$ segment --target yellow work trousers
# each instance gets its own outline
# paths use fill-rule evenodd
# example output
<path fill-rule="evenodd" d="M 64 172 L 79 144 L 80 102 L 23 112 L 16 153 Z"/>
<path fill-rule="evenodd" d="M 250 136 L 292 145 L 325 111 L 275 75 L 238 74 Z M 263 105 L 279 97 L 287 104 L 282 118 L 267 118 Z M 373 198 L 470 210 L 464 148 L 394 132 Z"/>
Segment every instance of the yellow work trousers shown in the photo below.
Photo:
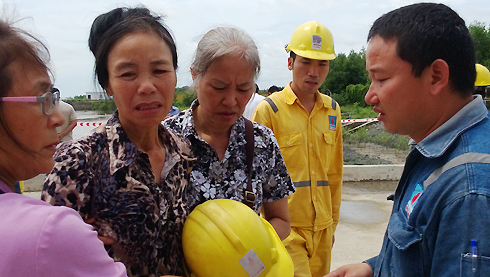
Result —
<path fill-rule="evenodd" d="M 330 272 L 332 241 L 334 233 L 334 225 L 332 225 L 320 231 L 315 231 L 307 229 L 292 227 L 290 234 L 283 242 L 293 261 L 294 267 L 294 277 L 322 277 Z"/>

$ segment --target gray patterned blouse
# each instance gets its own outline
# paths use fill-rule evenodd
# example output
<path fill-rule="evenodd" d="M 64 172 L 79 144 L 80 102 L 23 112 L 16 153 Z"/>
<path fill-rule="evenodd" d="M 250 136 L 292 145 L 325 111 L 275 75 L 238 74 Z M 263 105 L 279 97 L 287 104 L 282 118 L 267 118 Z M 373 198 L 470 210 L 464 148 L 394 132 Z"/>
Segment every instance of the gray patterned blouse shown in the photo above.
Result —
<path fill-rule="evenodd" d="M 196 132 L 192 112 L 199 104 L 196 99 L 190 108 L 164 121 L 166 127 L 186 137 L 190 142 L 193 155 L 196 159 L 191 174 L 191 190 L 189 202 L 191 210 L 199 204 L 211 199 L 224 198 L 231 199 L 243 202 L 244 198 L 244 190 L 247 184 L 247 171 L 245 140 L 245 123 L 243 117 L 239 118 L 232 127 L 228 146 L 221 162 L 214 148 L 202 139 Z M 252 169 L 252 187 L 257 200 L 254 206 L 255 212 L 259 212 L 263 202 L 272 202 L 286 197 L 294 192 L 295 188 L 289 175 L 276 140 L 271 130 L 253 121 L 254 131 L 254 157 Z"/>

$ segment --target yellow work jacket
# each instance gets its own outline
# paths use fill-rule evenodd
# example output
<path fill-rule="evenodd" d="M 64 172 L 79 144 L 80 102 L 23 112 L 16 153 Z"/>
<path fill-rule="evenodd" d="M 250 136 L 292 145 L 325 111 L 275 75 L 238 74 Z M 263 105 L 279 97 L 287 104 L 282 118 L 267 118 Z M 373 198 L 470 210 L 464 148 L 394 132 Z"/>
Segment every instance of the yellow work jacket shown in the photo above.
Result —
<path fill-rule="evenodd" d="M 317 230 L 321 230 L 333 224 L 337 225 L 339 218 L 339 212 L 341 201 L 341 195 L 343 164 L 341 115 L 340 107 L 331 97 L 317 92 L 315 106 L 309 115 L 288 84 L 284 90 L 274 93 L 259 103 L 252 116 L 253 120 L 270 128 L 274 133 L 285 161 L 289 173 L 296 187 L 296 192 L 288 197 L 291 226 Z"/>

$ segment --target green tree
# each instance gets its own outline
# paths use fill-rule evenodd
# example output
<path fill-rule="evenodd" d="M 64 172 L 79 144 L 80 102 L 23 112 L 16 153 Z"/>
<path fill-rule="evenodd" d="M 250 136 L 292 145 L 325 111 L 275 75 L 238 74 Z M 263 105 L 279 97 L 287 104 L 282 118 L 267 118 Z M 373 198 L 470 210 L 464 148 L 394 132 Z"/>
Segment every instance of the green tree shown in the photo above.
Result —
<path fill-rule="evenodd" d="M 174 98 L 173 105 L 179 108 L 181 111 L 186 109 L 189 108 L 193 101 L 197 98 L 197 94 L 196 89 L 192 87 L 185 86 L 181 88 L 176 88 L 176 97 Z M 181 97 L 177 97 L 177 95 L 184 95 Z"/>
<path fill-rule="evenodd" d="M 345 94 L 347 86 L 360 84 L 365 85 L 369 83 L 369 78 L 365 68 L 365 49 L 363 48 L 358 53 L 353 50 L 352 49 L 348 56 L 342 53 L 338 54 L 337 58 L 331 61 L 330 62 L 330 69 L 329 74 L 320 88 L 320 92 L 325 93 L 329 90 L 335 95 L 341 95 Z M 338 98 L 336 100 L 340 102 Z"/>
<path fill-rule="evenodd" d="M 352 84 L 347 86 L 345 94 L 348 102 L 348 104 L 356 104 L 360 106 L 361 107 L 366 107 L 368 106 L 364 99 L 367 92 L 369 88 L 369 84 L 364 85 L 362 84 L 352 85 Z"/>
<path fill-rule="evenodd" d="M 86 95 L 76 95 L 78 96 L 70 97 L 66 98 L 67 100 L 72 101 L 86 100 L 86 98 L 87 100 Z"/>
<path fill-rule="evenodd" d="M 476 54 L 476 61 L 490 69 L 490 24 L 487 28 L 485 23 L 476 21 L 469 25 L 469 30 L 474 42 Z"/>
<path fill-rule="evenodd" d="M 93 111 L 97 111 L 100 114 L 110 114 L 114 112 L 117 108 L 113 99 L 111 98 L 107 99 L 94 101 L 91 103 L 91 108 Z"/>

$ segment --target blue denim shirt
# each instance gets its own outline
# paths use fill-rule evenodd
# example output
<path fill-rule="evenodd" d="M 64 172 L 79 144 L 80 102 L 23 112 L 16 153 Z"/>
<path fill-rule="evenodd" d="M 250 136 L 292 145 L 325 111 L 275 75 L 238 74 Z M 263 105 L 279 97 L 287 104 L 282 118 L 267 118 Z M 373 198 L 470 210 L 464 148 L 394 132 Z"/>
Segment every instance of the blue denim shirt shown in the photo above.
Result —
<path fill-rule="evenodd" d="M 490 276 L 490 162 L 490 123 L 489 114 L 480 95 L 473 100 L 445 123 L 420 142 L 414 145 L 407 158 L 403 173 L 395 193 L 394 204 L 381 251 L 379 255 L 366 261 L 372 268 L 375 276 Z M 424 182 L 431 174 L 457 156 L 470 152 L 485 159 L 481 162 L 470 162 L 445 170 L 435 181 L 424 189 Z M 473 262 L 470 256 L 471 248 L 471 240 L 478 240 L 479 256 Z M 477 274 L 473 274 L 472 270 L 475 265 Z"/>

